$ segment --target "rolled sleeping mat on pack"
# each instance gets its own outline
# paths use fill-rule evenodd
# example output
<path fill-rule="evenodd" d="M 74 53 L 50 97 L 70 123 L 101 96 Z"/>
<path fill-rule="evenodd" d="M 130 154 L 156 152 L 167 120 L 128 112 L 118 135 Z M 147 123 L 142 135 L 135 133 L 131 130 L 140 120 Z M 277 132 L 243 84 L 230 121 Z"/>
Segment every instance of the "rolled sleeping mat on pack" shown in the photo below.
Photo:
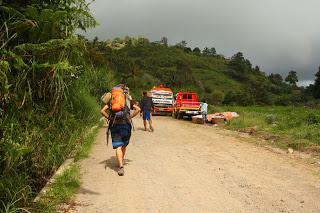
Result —
<path fill-rule="evenodd" d="M 111 93 L 109 92 L 107 93 L 105 93 L 102 97 L 101 95 L 101 100 L 104 104 L 108 104 L 110 102 L 111 98 Z"/>

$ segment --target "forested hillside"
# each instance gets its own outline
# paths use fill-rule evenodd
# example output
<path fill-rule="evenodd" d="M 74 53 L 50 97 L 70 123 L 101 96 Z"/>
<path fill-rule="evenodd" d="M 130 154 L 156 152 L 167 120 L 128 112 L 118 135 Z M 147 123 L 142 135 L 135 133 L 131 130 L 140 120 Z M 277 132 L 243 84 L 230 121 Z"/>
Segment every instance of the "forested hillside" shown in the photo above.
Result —
<path fill-rule="evenodd" d="M 309 102 L 314 100 L 311 89 L 297 86 L 298 79 L 296 71 L 290 71 L 285 79 L 279 74 L 267 74 L 260 70 L 259 66 L 253 66 L 249 60 L 240 52 L 235 54 L 229 59 L 224 57 L 223 55 L 217 54 L 215 48 L 206 48 L 202 51 L 198 48 L 190 49 L 184 40 L 176 45 L 169 46 L 166 37 L 157 42 L 151 42 L 145 38 L 133 38 L 127 37 L 123 39 L 117 38 L 113 40 L 103 41 L 99 41 L 97 37 L 92 41 L 85 40 L 88 45 L 91 59 L 97 66 L 106 67 L 114 72 L 116 77 L 121 81 L 126 83 L 137 91 L 151 88 L 156 85 L 163 84 L 172 88 L 176 91 L 181 90 L 193 90 L 198 92 L 202 99 L 206 99 L 209 103 L 216 104 L 257 105 L 280 105 L 299 104 Z"/>

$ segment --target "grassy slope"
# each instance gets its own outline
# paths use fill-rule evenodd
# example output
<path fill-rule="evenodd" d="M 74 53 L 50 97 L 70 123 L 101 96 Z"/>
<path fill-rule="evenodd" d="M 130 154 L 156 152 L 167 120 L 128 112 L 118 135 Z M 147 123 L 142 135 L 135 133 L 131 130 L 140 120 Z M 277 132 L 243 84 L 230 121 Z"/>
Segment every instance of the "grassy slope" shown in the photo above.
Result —
<path fill-rule="evenodd" d="M 211 91 L 215 91 L 214 90 L 227 92 L 231 90 L 238 90 L 242 88 L 242 85 L 238 82 L 232 79 L 223 72 L 221 70 L 213 69 L 210 70 L 206 69 L 193 69 L 193 71 L 197 79 L 201 81 L 205 88 L 209 88 Z"/>
<path fill-rule="evenodd" d="M 240 117 L 231 121 L 229 125 L 230 128 L 245 131 L 249 129 L 254 128 L 257 133 L 265 136 L 265 138 L 283 148 L 287 148 L 289 147 L 300 150 L 307 150 L 320 151 L 320 113 L 319 109 L 315 109 L 300 107 L 296 107 L 292 106 L 288 107 L 273 106 L 265 107 L 253 107 L 224 106 L 222 107 L 211 107 L 211 112 L 222 111 L 235 111 L 239 113 Z"/>

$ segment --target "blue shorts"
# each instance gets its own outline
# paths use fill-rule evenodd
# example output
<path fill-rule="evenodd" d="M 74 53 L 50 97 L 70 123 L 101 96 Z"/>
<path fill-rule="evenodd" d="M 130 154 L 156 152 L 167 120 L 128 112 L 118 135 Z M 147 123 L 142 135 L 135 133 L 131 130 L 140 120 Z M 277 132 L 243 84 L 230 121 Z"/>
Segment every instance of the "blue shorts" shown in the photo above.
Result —
<path fill-rule="evenodd" d="M 151 118 L 151 114 L 150 110 L 143 110 L 143 120 L 150 120 Z"/>
<path fill-rule="evenodd" d="M 127 146 L 129 143 L 129 142 L 131 135 L 131 129 L 132 129 L 130 124 L 114 124 L 110 129 L 112 141 L 113 150 L 119 147 Z"/>

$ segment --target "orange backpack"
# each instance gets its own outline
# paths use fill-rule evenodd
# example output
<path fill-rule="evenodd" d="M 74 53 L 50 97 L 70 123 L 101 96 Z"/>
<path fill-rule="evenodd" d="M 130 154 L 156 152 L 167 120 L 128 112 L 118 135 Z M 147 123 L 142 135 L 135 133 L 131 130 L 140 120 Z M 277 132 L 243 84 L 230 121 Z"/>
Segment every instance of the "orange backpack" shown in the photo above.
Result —
<path fill-rule="evenodd" d="M 116 113 L 122 111 L 124 108 L 126 103 L 126 99 L 123 88 L 117 86 L 112 88 L 111 97 L 111 110 Z"/>

